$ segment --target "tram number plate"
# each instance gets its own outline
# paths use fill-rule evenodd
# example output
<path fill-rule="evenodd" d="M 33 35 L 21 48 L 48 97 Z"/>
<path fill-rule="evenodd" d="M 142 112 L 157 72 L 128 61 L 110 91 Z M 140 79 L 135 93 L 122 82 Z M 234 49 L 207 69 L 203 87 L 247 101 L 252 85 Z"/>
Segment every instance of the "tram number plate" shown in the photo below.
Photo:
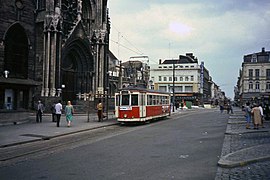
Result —
<path fill-rule="evenodd" d="M 132 110 L 132 107 L 128 106 L 120 106 L 120 110 Z"/>

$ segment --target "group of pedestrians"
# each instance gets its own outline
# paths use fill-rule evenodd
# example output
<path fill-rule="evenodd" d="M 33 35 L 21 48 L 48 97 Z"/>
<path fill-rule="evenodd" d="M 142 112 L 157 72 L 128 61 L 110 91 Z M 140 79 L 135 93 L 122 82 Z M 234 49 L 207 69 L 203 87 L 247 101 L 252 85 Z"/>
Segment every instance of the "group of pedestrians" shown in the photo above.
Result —
<path fill-rule="evenodd" d="M 61 103 L 61 100 L 59 100 L 58 103 L 52 105 L 51 109 L 52 115 L 52 122 L 56 122 L 56 126 L 59 127 L 60 127 L 60 122 L 61 116 L 63 112 L 63 107 Z M 71 103 L 71 101 L 68 101 L 66 106 L 64 110 L 65 118 L 66 116 L 67 126 L 70 127 L 71 125 L 71 123 L 73 120 L 74 109 Z M 41 101 L 39 100 L 37 105 L 36 122 L 42 122 L 42 115 L 45 109 L 45 108 Z"/>
<path fill-rule="evenodd" d="M 66 119 L 68 128 L 69 127 L 70 127 L 73 120 L 74 110 L 73 106 L 71 103 L 71 101 L 67 101 L 67 106 L 66 104 L 64 111 L 63 109 L 63 105 L 61 104 L 61 100 L 59 100 L 58 103 L 52 105 L 51 109 L 52 117 L 52 122 L 56 122 L 56 126 L 59 127 L 60 127 L 60 121 L 62 113 L 64 112 Z M 39 99 L 36 109 L 37 110 L 36 117 L 36 122 L 42 122 L 42 115 L 45 109 L 45 108 L 41 101 Z M 97 111 L 98 119 L 99 122 L 102 121 L 105 116 L 103 114 L 104 108 L 102 103 L 100 99 L 96 107 Z"/>
<path fill-rule="evenodd" d="M 252 108 L 250 104 L 248 101 L 243 109 L 246 120 L 246 129 L 250 129 L 251 122 L 253 121 L 253 129 L 259 129 L 259 127 L 260 125 L 263 129 L 264 127 L 263 123 L 264 119 L 264 114 L 263 109 L 261 104 L 254 104 Z"/>
<path fill-rule="evenodd" d="M 227 110 L 227 114 L 231 114 L 229 113 L 233 114 L 233 111 L 232 104 L 231 103 L 225 104 L 225 106 L 221 105 L 220 106 L 220 113 L 223 113 L 224 110 Z"/>

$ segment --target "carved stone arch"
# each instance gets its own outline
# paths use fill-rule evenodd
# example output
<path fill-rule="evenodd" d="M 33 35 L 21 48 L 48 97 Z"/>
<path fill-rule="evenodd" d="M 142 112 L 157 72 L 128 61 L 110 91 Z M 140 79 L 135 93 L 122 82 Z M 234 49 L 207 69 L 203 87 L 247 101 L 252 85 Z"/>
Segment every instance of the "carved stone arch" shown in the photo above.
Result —
<path fill-rule="evenodd" d="M 64 90 L 63 88 L 63 100 L 72 100 L 76 99 L 76 95 L 80 93 L 87 93 L 93 90 L 92 82 L 93 82 L 94 61 L 89 49 L 89 45 L 82 40 L 78 38 L 79 39 L 75 39 L 69 43 L 66 47 L 63 52 L 63 57 L 61 66 L 61 70 L 62 84 L 66 85 Z"/>
<path fill-rule="evenodd" d="M 19 78 L 23 78 L 24 79 L 28 78 L 28 61 L 29 49 L 30 41 L 23 26 L 19 23 L 17 22 L 13 24 L 12 24 L 5 33 L 4 36 L 5 49 L 4 50 L 4 68 L 9 71 L 9 77 Z"/>
<path fill-rule="evenodd" d="M 95 15 L 96 3 L 92 0 L 85 0 L 84 2 L 83 0 L 82 13 L 82 18 L 85 20 L 91 20 L 95 19 L 96 13 Z"/>

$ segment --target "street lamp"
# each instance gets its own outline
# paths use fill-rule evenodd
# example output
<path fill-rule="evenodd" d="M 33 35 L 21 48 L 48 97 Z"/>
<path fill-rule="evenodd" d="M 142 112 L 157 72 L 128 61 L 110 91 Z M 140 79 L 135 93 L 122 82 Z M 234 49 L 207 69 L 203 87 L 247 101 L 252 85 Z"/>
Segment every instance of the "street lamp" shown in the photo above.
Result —
<path fill-rule="evenodd" d="M 5 70 L 4 73 L 4 77 L 7 78 L 8 78 L 9 73 L 11 73 L 7 70 Z"/>
<path fill-rule="evenodd" d="M 65 86 L 66 85 L 62 84 L 60 89 L 59 87 L 57 90 L 58 94 L 57 92 L 59 98 L 60 96 L 61 98 L 62 90 L 63 88 L 64 90 Z"/>
<path fill-rule="evenodd" d="M 173 61 L 173 112 L 175 112 L 175 61 Z"/>

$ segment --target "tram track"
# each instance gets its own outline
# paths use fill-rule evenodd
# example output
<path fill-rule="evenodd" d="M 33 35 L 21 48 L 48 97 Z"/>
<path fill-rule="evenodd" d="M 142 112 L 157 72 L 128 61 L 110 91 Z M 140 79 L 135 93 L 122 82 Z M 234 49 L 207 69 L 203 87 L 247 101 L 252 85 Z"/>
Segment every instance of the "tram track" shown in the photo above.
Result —
<path fill-rule="evenodd" d="M 0 148 L 0 166 L 5 166 L 5 164 L 15 163 L 18 162 L 33 158 L 42 157 L 40 156 L 48 155 L 69 149 L 72 149 L 81 146 L 91 144 L 98 141 L 108 138 L 126 133 L 137 130 L 143 128 L 150 127 L 160 123 L 166 123 L 167 120 L 162 120 L 160 121 L 155 121 L 155 123 L 151 123 L 142 125 L 128 125 L 122 126 L 117 124 L 105 127 L 102 127 L 72 134 L 68 134 L 64 136 L 55 137 L 48 140 L 38 141 L 24 144 L 20 144 L 13 146 L 2 148 Z M 185 117 L 191 114 L 189 110 L 180 114 L 176 113 L 171 115 L 171 119 L 175 119 L 177 117 Z M 195 114 L 206 113 L 209 111 L 193 111 L 192 114 L 197 113 Z"/>
<path fill-rule="evenodd" d="M 70 134 L 63 136 L 56 137 L 48 140 L 37 141 L 29 143 L 24 144 L 20 144 L 13 146 L 2 148 L 0 148 L 0 167 L 6 164 L 15 163 L 30 159 L 48 155 L 69 149 L 72 149 L 77 147 L 91 144 L 96 142 L 132 131 L 134 131 L 138 129 L 147 127 L 148 125 L 139 126 L 131 125 L 125 126 L 121 126 L 116 124 L 110 126 L 93 129 L 86 131 L 74 133 L 75 134 Z"/>
<path fill-rule="evenodd" d="M 117 125 L 113 125 L 115 126 L 103 127 L 99 128 L 90 130 L 88 131 L 80 132 L 63 136 L 56 137 L 49 140 L 38 141 L 30 143 L 15 145 L 17 146 L 13 146 L 2 148 L 0 150 L 0 165 L 4 164 L 7 162 L 15 161 L 33 157 L 33 156 L 37 156 L 44 155 L 56 152 L 56 151 L 77 146 L 82 144 L 85 143 L 89 144 L 101 139 L 102 138 L 106 138 L 107 136 L 124 130 L 124 128 Z"/>

